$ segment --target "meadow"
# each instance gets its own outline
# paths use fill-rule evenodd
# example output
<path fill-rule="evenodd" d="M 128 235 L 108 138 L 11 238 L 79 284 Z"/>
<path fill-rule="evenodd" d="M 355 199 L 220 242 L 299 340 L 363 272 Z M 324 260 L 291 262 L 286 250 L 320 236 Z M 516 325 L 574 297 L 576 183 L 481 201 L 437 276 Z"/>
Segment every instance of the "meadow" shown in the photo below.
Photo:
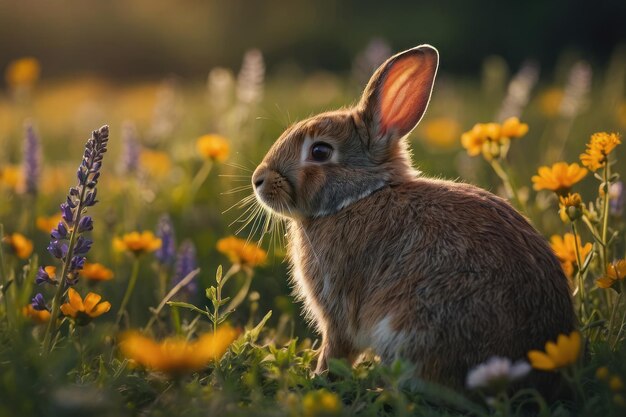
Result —
<path fill-rule="evenodd" d="M 269 147 L 290 123 L 321 111 L 354 103 L 373 70 L 391 52 L 385 44 L 377 41 L 355 58 L 352 73 L 308 72 L 286 66 L 266 77 L 263 53 L 248 50 L 239 69 L 208 68 L 205 81 L 171 77 L 122 83 L 91 76 L 56 79 L 40 78 L 45 70 L 36 58 L 23 57 L 6 64 L 0 100 L 0 416 L 113 415 L 257 415 L 280 416 L 379 415 L 521 415 L 531 410 L 538 415 L 623 415 L 626 411 L 626 301 L 626 233 L 623 182 L 625 147 L 619 133 L 626 131 L 626 52 L 617 50 L 606 67 L 598 68 L 565 53 L 553 72 L 543 73 L 538 63 L 526 62 L 513 69 L 500 57 L 486 57 L 481 72 L 464 78 L 447 74 L 443 63 L 426 116 L 410 137 L 414 163 L 426 175 L 473 183 L 509 199 L 550 242 L 570 282 L 579 320 L 579 330 L 547 342 L 545 351 L 532 351 L 523 363 L 497 358 L 469 373 L 466 390 L 458 391 L 413 379 L 411 364 L 400 361 L 385 367 L 370 353 L 354 368 L 336 359 L 327 374 L 312 374 L 320 339 L 300 316 L 300 306 L 291 296 L 282 225 L 268 220 L 251 198 L 250 175 Z M 562 372 L 569 399 L 551 404 L 532 389 L 507 389 L 531 367 L 543 372 Z"/>

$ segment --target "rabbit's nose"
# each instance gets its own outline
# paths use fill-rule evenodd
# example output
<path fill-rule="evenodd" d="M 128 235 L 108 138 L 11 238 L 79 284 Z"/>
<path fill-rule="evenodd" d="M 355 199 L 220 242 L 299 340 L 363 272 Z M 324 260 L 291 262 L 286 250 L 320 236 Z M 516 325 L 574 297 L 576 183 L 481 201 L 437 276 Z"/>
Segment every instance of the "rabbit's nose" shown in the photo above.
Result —
<path fill-rule="evenodd" d="M 252 177 L 252 182 L 254 186 L 257 190 L 262 186 L 266 178 L 267 170 L 262 168 L 258 168 L 254 173 Z"/>

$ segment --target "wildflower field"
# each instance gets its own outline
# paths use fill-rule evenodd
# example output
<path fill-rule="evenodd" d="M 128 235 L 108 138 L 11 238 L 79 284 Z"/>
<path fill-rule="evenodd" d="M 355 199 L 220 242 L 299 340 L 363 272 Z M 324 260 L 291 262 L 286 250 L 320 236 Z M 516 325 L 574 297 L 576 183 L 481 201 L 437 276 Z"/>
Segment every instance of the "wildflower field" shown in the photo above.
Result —
<path fill-rule="evenodd" d="M 268 218 L 252 196 L 251 174 L 275 139 L 293 122 L 318 112 L 354 103 L 372 72 L 392 51 L 379 39 L 355 58 L 351 74 L 297 72 L 266 76 L 264 54 L 256 48 L 245 53 L 238 69 L 206 68 L 206 81 L 170 77 L 157 81 L 115 82 L 101 78 L 45 79 L 45 66 L 32 56 L 1 63 L 4 76 L 0 99 L 0 416 L 116 415 L 269 415 L 274 416 L 395 415 L 579 415 L 618 416 L 626 414 L 626 229 L 625 190 L 620 175 L 626 174 L 626 53 L 618 49 L 605 69 L 566 56 L 554 72 L 542 73 L 538 64 L 530 61 L 511 69 L 501 57 L 486 58 L 480 72 L 467 79 L 447 75 L 444 56 L 428 112 L 410 137 L 414 163 L 425 175 L 473 183 L 508 199 L 547 238 L 569 279 L 579 321 L 577 331 L 559 336 L 520 361 L 496 357 L 469 372 L 464 390 L 454 390 L 414 378 L 410 363 L 399 361 L 384 367 L 372 352 L 354 367 L 334 359 L 328 372 L 316 376 L 313 371 L 320 340 L 300 315 L 302 306 L 292 297 L 284 245 L 284 224 Z M 533 389 L 509 390 L 510 383 L 522 378 L 532 369 L 563 374 L 566 394 L 561 401 L 549 402 Z"/>

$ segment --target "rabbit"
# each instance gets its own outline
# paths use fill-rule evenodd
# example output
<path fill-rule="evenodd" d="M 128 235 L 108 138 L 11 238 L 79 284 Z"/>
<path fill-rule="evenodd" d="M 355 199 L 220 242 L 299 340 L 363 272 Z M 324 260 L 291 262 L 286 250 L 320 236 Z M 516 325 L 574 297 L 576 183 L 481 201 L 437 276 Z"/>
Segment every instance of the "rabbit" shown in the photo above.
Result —
<path fill-rule="evenodd" d="M 546 342 L 575 329 L 576 321 L 569 284 L 558 260 L 544 238 L 506 200 L 473 185 L 425 177 L 413 167 L 406 137 L 422 119 L 430 99 L 440 56 L 434 47 L 424 44 L 392 56 L 375 71 L 356 106 L 324 113 L 292 125 L 278 138 L 251 176 L 256 198 L 265 209 L 287 221 L 287 244 L 295 293 L 305 306 L 305 315 L 323 337 L 315 372 L 325 372 L 330 358 L 341 358 L 353 363 L 362 352 L 370 347 L 385 364 L 401 358 L 411 362 L 418 378 L 462 389 L 468 370 L 495 355 L 522 360 L 531 349 L 543 349 Z"/>

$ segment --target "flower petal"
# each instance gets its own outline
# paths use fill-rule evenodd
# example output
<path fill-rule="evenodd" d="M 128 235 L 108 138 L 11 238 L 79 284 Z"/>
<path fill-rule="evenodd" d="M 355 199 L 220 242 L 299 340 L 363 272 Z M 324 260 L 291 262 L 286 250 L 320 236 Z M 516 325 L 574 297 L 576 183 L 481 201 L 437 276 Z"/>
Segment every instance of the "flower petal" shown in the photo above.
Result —
<path fill-rule="evenodd" d="M 533 368 L 541 370 L 545 370 L 547 371 L 555 369 L 555 364 L 550 357 L 543 352 L 537 350 L 533 350 L 528 353 L 528 358 Z"/>
<path fill-rule="evenodd" d="M 89 317 L 95 318 L 109 311 L 111 307 L 111 306 L 110 302 L 106 301 L 99 304 L 94 308 L 90 311 L 87 313 L 91 316 Z"/>
<path fill-rule="evenodd" d="M 68 293 L 68 297 L 69 303 L 73 308 L 74 309 L 78 311 L 85 311 L 83 301 L 80 295 L 73 288 L 69 288 Z"/>
<path fill-rule="evenodd" d="M 60 309 L 65 316 L 67 316 L 75 318 L 78 312 L 77 310 L 68 303 L 66 303 L 62 305 L 61 304 Z"/>
<path fill-rule="evenodd" d="M 96 293 L 90 292 L 85 297 L 83 302 L 85 311 L 89 314 L 92 310 L 98 303 L 101 299 L 102 297 Z"/>

